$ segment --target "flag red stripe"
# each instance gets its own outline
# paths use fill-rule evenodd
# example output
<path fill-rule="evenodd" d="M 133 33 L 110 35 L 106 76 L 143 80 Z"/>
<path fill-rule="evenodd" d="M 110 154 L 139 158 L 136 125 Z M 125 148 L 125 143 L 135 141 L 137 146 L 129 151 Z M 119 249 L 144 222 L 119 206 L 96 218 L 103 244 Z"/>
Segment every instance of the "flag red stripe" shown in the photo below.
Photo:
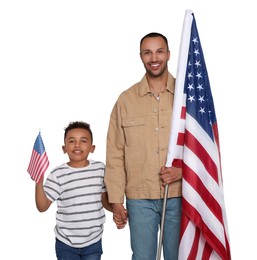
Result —
<path fill-rule="evenodd" d="M 213 129 L 214 139 L 216 144 L 218 148 L 219 164 L 220 162 L 219 168 L 220 166 L 220 176 L 221 182 L 223 181 L 222 178 L 222 172 L 221 161 L 220 146 L 219 141 L 218 126 L 216 122 L 214 125 L 213 123 Z"/>
<path fill-rule="evenodd" d="M 183 106 L 182 105 L 180 118 L 182 119 L 186 119 L 186 108 L 187 107 Z"/>
<path fill-rule="evenodd" d="M 177 144 L 178 145 L 183 146 L 185 142 L 184 139 L 185 141 L 185 137 L 184 133 L 178 133 Z"/>
<path fill-rule="evenodd" d="M 203 252 L 202 255 L 202 259 L 209 259 L 213 250 L 207 242 L 206 242 L 204 246 Z"/>
<path fill-rule="evenodd" d="M 219 139 L 218 128 L 217 123 L 215 123 L 211 126 L 213 127 L 213 132 L 215 141 L 218 147 L 219 152 L 220 150 Z"/>
<path fill-rule="evenodd" d="M 227 258 L 225 259 L 231 259 L 230 247 L 227 235 L 225 232 L 226 245 L 227 251 Z"/>
<path fill-rule="evenodd" d="M 186 129 L 185 132 L 185 144 L 201 161 L 205 167 L 208 172 L 217 183 L 219 183 L 217 171 L 217 167 L 215 163 L 209 155 L 207 151 L 205 149 L 195 137 Z"/>

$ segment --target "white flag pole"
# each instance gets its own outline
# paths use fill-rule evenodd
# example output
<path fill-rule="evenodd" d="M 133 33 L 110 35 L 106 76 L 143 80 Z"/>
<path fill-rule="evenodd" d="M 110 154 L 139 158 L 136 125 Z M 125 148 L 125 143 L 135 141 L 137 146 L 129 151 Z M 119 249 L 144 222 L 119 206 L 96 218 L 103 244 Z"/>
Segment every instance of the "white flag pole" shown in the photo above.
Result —
<path fill-rule="evenodd" d="M 180 117 L 183 99 L 185 77 L 187 60 L 188 58 L 188 53 L 183 50 L 188 50 L 190 41 L 189 43 L 191 28 L 192 19 L 193 19 L 191 10 L 186 10 L 181 38 L 180 48 L 179 55 L 176 82 L 174 98 L 172 117 L 171 120 L 172 124 L 169 143 L 167 156 L 166 167 L 170 167 L 172 164 L 174 158 L 182 158 L 182 153 L 181 149 L 175 149 L 176 145 L 178 134 L 185 127 L 181 123 Z M 162 248 L 164 227 L 166 207 L 168 192 L 169 185 L 165 186 L 164 194 L 162 214 L 161 224 L 159 238 L 159 242 L 157 254 L 157 260 L 161 260 L 161 254 Z"/>

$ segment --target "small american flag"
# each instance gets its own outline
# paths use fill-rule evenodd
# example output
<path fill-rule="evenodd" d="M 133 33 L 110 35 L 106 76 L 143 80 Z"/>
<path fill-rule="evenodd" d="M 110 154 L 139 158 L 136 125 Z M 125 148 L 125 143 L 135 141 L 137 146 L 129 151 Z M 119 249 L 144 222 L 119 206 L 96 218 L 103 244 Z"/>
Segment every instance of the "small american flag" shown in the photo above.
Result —
<path fill-rule="evenodd" d="M 182 206 L 181 229 L 179 252 L 179 260 L 217 259 L 230 260 L 230 249 L 223 190 L 218 129 L 213 100 L 207 71 L 194 16 L 189 9 L 186 12 L 182 34 L 176 82 L 171 134 L 168 157 L 166 165 L 170 165 L 175 160 L 179 160 L 183 161 L 182 166 L 183 173 L 182 178 Z"/>
<path fill-rule="evenodd" d="M 39 133 L 35 141 L 29 165 L 27 170 L 33 180 L 37 183 L 38 183 L 43 176 L 49 165 L 49 162 L 48 157 L 46 153 L 44 145 L 40 132 Z"/>

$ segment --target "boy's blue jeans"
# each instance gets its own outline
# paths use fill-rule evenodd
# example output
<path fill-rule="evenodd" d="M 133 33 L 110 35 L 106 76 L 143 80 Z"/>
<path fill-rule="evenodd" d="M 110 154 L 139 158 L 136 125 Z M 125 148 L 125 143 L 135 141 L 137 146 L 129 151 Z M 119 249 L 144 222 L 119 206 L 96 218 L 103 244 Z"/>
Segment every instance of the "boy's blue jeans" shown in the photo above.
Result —
<path fill-rule="evenodd" d="M 162 215 L 163 200 L 159 199 L 153 200 L 145 200 L 127 199 L 126 204 L 128 212 L 128 218 L 130 230 L 131 248 L 133 253 L 132 260 L 155 260 L 157 255 L 158 233 L 160 226 Z M 163 255 L 165 260 L 178 260 L 178 252 L 180 232 L 181 212 L 181 198 L 173 198 L 167 199 L 165 219 L 163 233 Z"/>
<path fill-rule="evenodd" d="M 55 245 L 56 251 L 56 255 L 58 260 L 100 260 L 103 252 L 102 251 L 102 241 L 100 240 L 97 242 L 93 244 L 86 247 L 81 248 L 77 248 L 71 247 L 60 241 L 61 240 L 56 239 L 56 243 Z"/>

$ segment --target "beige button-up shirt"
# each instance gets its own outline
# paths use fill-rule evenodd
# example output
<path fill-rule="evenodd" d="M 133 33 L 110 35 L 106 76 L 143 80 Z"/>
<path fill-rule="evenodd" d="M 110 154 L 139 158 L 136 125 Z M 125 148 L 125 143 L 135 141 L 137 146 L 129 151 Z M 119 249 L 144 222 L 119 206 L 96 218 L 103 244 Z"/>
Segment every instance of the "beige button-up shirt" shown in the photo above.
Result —
<path fill-rule="evenodd" d="M 157 97 L 150 91 L 146 76 L 140 81 L 124 92 L 120 95 L 112 111 L 110 119 L 107 140 L 105 183 L 107 188 L 110 203 L 124 203 L 124 193 L 128 199 L 156 199 L 163 198 L 163 188 L 159 174 L 161 167 L 165 165 L 166 161 L 169 139 L 171 123 L 171 116 L 173 104 L 175 80 L 171 74 L 169 73 L 166 89 Z M 181 196 L 181 181 L 173 182 L 169 187 L 168 197 L 176 197 Z"/>

